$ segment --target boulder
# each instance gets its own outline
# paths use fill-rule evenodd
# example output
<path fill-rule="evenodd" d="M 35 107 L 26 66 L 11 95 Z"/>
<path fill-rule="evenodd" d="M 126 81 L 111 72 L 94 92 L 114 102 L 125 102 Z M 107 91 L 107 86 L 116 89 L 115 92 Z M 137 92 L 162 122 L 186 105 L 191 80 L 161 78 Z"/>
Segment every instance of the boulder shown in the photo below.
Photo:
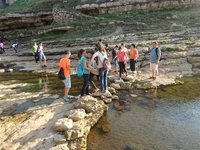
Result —
<path fill-rule="evenodd" d="M 67 130 L 68 129 L 72 128 L 73 126 L 73 120 L 71 119 L 66 118 L 62 118 L 62 119 L 57 120 L 57 123 L 56 121 L 53 127 L 54 130 L 59 132 L 63 132 Z"/>
<path fill-rule="evenodd" d="M 108 91 L 112 94 L 116 94 L 116 92 L 115 88 L 111 87 L 108 87 Z"/>
<path fill-rule="evenodd" d="M 72 140 L 82 137 L 84 133 L 84 128 L 80 128 L 76 129 L 78 128 L 72 128 L 74 129 L 70 129 L 66 131 L 65 130 L 65 135 L 67 140 Z"/>
<path fill-rule="evenodd" d="M 84 96 L 81 98 L 79 100 L 85 103 L 92 102 L 97 102 L 97 99 L 89 95 L 85 96 Z"/>
<path fill-rule="evenodd" d="M 102 100 L 107 104 L 112 102 L 112 99 L 110 98 L 106 98 Z"/>
<path fill-rule="evenodd" d="M 57 144 L 61 144 L 66 143 L 66 139 L 65 135 L 60 134 L 56 134 L 54 135 L 53 136 L 54 142 Z"/>
<path fill-rule="evenodd" d="M 126 81 L 130 81 L 134 80 L 134 77 L 130 75 L 126 76 L 127 75 L 122 75 L 121 78 Z"/>
<path fill-rule="evenodd" d="M 119 100 L 119 97 L 117 95 L 113 95 L 112 98 L 112 100 Z"/>
<path fill-rule="evenodd" d="M 106 96 L 104 97 L 109 97 L 110 98 L 112 96 L 110 92 L 107 90 L 104 92 L 98 91 L 92 94 L 92 96 L 97 97 Z"/>
<path fill-rule="evenodd" d="M 86 114 L 85 110 L 83 109 L 72 109 L 74 110 L 70 110 L 69 113 L 68 118 L 74 120 L 72 121 L 77 121 L 81 119 L 85 118 Z"/>
<path fill-rule="evenodd" d="M 120 85 L 116 83 L 112 83 L 110 86 L 117 90 L 121 89 Z"/>

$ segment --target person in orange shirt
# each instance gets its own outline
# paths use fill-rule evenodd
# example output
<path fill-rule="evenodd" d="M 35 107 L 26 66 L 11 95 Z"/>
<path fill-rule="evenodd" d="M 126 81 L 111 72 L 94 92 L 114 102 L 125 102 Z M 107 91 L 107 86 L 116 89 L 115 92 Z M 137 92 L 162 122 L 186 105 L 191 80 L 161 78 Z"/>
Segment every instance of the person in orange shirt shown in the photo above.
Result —
<path fill-rule="evenodd" d="M 71 102 L 70 98 L 68 94 L 69 92 L 70 87 L 71 89 L 71 81 L 70 74 L 70 70 L 76 70 L 76 68 L 71 68 L 70 65 L 70 59 L 69 59 L 71 55 L 71 52 L 70 51 L 66 51 L 65 53 L 65 57 L 61 58 L 60 61 L 59 65 L 59 69 L 62 68 L 63 68 L 65 77 L 65 80 L 62 80 L 65 86 L 64 89 L 64 95 L 63 99 L 68 102 Z"/>
<path fill-rule="evenodd" d="M 138 54 L 138 50 L 136 48 L 135 44 L 133 44 L 131 45 L 130 56 L 130 68 L 132 72 L 132 73 L 136 73 L 136 66 Z"/>

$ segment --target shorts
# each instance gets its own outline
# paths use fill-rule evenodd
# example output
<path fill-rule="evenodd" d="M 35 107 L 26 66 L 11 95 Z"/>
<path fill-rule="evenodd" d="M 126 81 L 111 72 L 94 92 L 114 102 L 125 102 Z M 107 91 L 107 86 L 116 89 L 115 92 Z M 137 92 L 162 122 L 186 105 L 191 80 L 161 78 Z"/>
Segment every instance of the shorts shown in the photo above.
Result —
<path fill-rule="evenodd" d="M 154 63 L 150 63 L 150 70 L 158 70 L 158 64 Z"/>
<path fill-rule="evenodd" d="M 66 77 L 65 80 L 62 80 L 65 86 L 65 88 L 71 88 L 71 78 L 70 77 Z"/>
<path fill-rule="evenodd" d="M 114 66 L 118 66 L 118 64 L 117 60 L 114 60 Z"/>
<path fill-rule="evenodd" d="M 39 58 L 39 60 L 46 60 L 46 58 L 44 54 L 42 53 L 43 54 L 38 54 Z"/>

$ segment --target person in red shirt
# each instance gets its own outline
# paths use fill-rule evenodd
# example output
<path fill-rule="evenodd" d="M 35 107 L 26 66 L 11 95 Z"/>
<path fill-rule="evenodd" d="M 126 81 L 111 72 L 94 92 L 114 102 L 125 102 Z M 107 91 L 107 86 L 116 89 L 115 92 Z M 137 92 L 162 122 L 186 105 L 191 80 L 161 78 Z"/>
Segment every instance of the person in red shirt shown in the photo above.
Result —
<path fill-rule="evenodd" d="M 136 73 L 136 66 L 138 54 L 138 50 L 136 48 L 135 44 L 133 44 L 131 45 L 130 56 L 130 68 L 132 72 L 132 73 Z"/>
<path fill-rule="evenodd" d="M 121 46 L 119 46 L 119 52 L 118 50 L 117 54 L 114 59 L 117 58 L 120 70 L 119 73 L 119 79 L 121 79 L 121 74 L 123 74 L 125 72 L 127 76 L 127 73 L 125 65 L 127 62 L 126 63 L 127 57 L 127 53 L 123 50 Z"/>
<path fill-rule="evenodd" d="M 64 89 L 64 97 L 63 99 L 68 102 L 71 102 L 70 98 L 68 94 L 71 87 L 71 81 L 70 74 L 70 70 L 74 70 L 77 68 L 71 68 L 70 65 L 70 59 L 69 59 L 71 55 L 71 52 L 70 51 L 66 51 L 65 53 L 65 57 L 61 58 L 60 61 L 59 65 L 59 69 L 62 68 L 63 68 L 65 77 L 67 79 L 63 80 L 62 80 L 65 86 Z"/>

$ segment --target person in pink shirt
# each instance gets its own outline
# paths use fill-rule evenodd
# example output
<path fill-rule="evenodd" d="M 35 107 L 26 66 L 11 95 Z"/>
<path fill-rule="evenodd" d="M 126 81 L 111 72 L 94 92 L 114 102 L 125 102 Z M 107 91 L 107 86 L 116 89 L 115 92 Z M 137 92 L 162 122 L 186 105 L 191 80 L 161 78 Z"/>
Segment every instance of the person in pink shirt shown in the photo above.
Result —
<path fill-rule="evenodd" d="M 127 72 L 125 66 L 127 58 L 127 53 L 124 51 L 123 50 L 121 46 L 119 46 L 119 51 L 118 51 L 116 56 L 114 57 L 117 58 L 120 70 L 119 73 L 119 79 L 121 79 L 121 74 L 123 74 L 125 72 L 127 76 Z"/>

